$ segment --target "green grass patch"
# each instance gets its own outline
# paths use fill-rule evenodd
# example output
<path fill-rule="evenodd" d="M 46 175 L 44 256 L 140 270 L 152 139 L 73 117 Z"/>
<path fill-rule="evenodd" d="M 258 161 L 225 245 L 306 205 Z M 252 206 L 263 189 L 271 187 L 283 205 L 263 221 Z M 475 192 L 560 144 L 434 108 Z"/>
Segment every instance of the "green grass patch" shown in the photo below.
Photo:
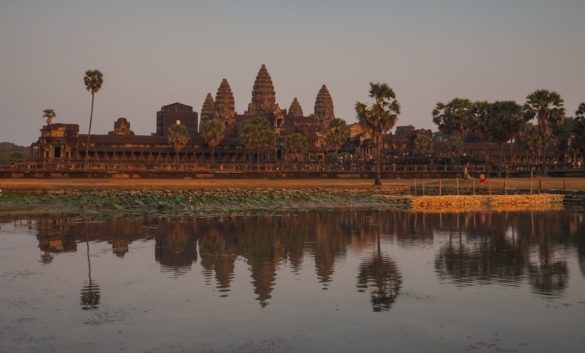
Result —
<path fill-rule="evenodd" d="M 24 200 L 28 198 L 30 198 L 30 196 L 20 194 L 8 193 L 4 193 L 0 194 L 0 202 L 11 202 Z"/>

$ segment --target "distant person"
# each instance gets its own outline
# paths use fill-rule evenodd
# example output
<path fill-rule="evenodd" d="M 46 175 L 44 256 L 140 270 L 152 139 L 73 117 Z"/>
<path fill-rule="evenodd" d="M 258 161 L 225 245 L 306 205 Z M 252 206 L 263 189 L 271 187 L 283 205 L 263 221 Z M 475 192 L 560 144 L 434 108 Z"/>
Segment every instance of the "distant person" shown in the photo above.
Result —
<path fill-rule="evenodd" d="M 469 174 L 468 170 L 468 166 L 466 165 L 463 170 L 463 175 L 465 179 L 472 179 L 472 178 Z"/>
<path fill-rule="evenodd" d="M 480 183 L 482 187 L 482 189 L 485 189 L 486 178 L 484 174 L 481 174 L 480 177 Z"/>

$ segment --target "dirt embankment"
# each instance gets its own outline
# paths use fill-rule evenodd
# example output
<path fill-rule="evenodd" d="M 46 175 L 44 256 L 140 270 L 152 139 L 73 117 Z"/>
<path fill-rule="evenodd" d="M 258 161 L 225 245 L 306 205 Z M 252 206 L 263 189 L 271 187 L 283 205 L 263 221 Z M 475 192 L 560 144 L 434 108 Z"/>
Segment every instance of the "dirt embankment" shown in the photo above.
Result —
<path fill-rule="evenodd" d="M 153 190 L 207 190 L 237 188 L 242 189 L 275 189 L 298 190 L 314 188 L 337 190 L 355 190 L 366 191 L 373 190 L 373 181 L 369 179 L 0 179 L 0 188 L 7 192 L 39 194 L 46 193 L 57 193 L 78 190 L 82 191 L 95 190 L 103 191 L 120 190 L 136 190 L 140 191 Z M 492 179 L 488 181 L 491 188 L 496 192 L 504 187 L 511 189 L 533 189 L 536 193 L 539 189 L 546 190 L 578 190 L 585 191 L 585 178 L 521 178 L 512 179 Z M 388 192 L 399 192 L 406 189 L 415 189 L 420 193 L 423 185 L 430 187 L 437 187 L 441 181 L 441 187 L 454 189 L 455 185 L 462 191 L 475 187 L 479 190 L 480 186 L 479 181 L 475 180 L 435 179 L 384 179 L 381 190 Z"/>

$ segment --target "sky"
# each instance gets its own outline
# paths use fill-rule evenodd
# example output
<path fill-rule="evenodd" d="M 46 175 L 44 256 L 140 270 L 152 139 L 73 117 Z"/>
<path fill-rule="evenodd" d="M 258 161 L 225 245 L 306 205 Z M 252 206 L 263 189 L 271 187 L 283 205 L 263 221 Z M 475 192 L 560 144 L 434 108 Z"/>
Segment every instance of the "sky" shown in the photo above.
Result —
<path fill-rule="evenodd" d="M 237 112 L 243 113 L 251 99 L 252 86 L 261 64 L 266 64 L 272 78 L 280 108 L 288 108 L 294 97 L 298 97 L 305 114 L 312 113 L 317 92 L 325 83 L 334 99 L 335 115 L 351 123 L 355 121 L 354 103 L 368 100 L 369 82 L 386 82 L 393 88 L 403 109 L 397 124 L 436 129 L 430 113 L 437 102 L 463 97 L 475 100 L 514 100 L 523 104 L 527 95 L 537 89 L 555 90 L 564 98 L 569 116 L 585 98 L 585 0 L 352 0 L 271 0 L 224 1 L 172 0 L 103 0 L 97 1 L 75 0 L 0 0 L 0 140 L 28 145 L 35 141 L 43 124 L 42 111 L 50 107 L 58 114 L 55 122 L 79 124 L 82 134 L 88 129 L 91 98 L 83 83 L 84 71 L 98 68 L 104 75 L 104 85 L 96 96 L 92 133 L 108 133 L 118 117 L 126 117 L 137 135 L 155 132 L 156 112 L 164 105 L 179 101 L 199 111 L 208 91 L 214 96 L 222 78 L 228 79 L 235 97 Z"/>

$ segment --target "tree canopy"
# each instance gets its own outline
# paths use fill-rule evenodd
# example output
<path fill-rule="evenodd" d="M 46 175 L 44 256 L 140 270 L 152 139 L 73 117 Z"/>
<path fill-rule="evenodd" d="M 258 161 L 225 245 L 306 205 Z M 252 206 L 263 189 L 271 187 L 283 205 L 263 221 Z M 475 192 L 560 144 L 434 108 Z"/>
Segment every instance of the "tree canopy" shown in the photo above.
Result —
<path fill-rule="evenodd" d="M 256 151 L 257 157 L 258 169 L 260 166 L 260 159 L 261 151 L 270 151 L 275 147 L 276 141 L 276 137 L 273 129 L 266 117 L 258 116 L 254 118 L 244 120 L 238 127 L 238 137 L 241 143 L 248 149 Z"/>
<path fill-rule="evenodd" d="M 285 143 L 284 145 L 286 153 L 289 153 L 294 155 L 303 154 L 308 150 L 308 144 L 306 136 L 302 134 L 298 133 L 292 133 L 285 138 Z"/>
<path fill-rule="evenodd" d="M 487 132 L 491 139 L 500 143 L 504 143 L 517 136 L 525 123 L 522 107 L 515 102 L 511 101 L 498 101 L 488 105 L 488 111 Z"/>
<path fill-rule="evenodd" d="M 428 154 L 433 152 L 434 146 L 434 142 L 431 136 L 423 134 L 418 134 L 415 138 L 413 142 L 414 153 L 420 155 Z"/>
<path fill-rule="evenodd" d="M 203 137 L 207 144 L 213 148 L 220 144 L 224 137 L 225 129 L 225 124 L 221 121 L 215 119 L 211 119 L 202 123 L 201 126 L 202 137 Z"/>
<path fill-rule="evenodd" d="M 93 95 L 98 92 L 103 84 L 103 74 L 98 70 L 87 70 L 85 73 L 84 79 L 84 83 L 86 87 L 87 90 Z"/>
<path fill-rule="evenodd" d="M 47 109 L 43 110 L 43 118 L 47 119 L 46 120 L 47 125 L 50 125 L 55 117 L 56 117 L 56 114 L 54 110 L 52 109 Z"/>
<path fill-rule="evenodd" d="M 181 151 L 187 144 L 190 138 L 189 132 L 186 126 L 181 124 L 176 124 L 169 127 L 167 136 L 169 144 L 173 145 L 174 148 L 177 153 Z"/>
<path fill-rule="evenodd" d="M 350 134 L 349 128 L 344 120 L 339 118 L 335 118 L 330 121 L 325 137 L 326 145 L 331 148 L 337 152 L 341 147 L 347 140 L 349 138 Z"/>
<path fill-rule="evenodd" d="M 438 102 L 432 113 L 433 121 L 438 127 L 440 131 L 448 135 L 455 133 L 459 133 L 459 136 L 463 136 L 473 116 L 474 105 L 470 100 L 462 98 L 455 98 L 446 104 L 441 102 Z"/>
<path fill-rule="evenodd" d="M 543 139 L 547 140 L 551 135 L 553 127 L 561 124 L 565 117 L 564 101 L 559 94 L 553 91 L 543 90 L 538 90 L 527 96 L 527 100 L 524 106 L 525 118 L 528 121 L 536 118 L 538 129 Z"/>

